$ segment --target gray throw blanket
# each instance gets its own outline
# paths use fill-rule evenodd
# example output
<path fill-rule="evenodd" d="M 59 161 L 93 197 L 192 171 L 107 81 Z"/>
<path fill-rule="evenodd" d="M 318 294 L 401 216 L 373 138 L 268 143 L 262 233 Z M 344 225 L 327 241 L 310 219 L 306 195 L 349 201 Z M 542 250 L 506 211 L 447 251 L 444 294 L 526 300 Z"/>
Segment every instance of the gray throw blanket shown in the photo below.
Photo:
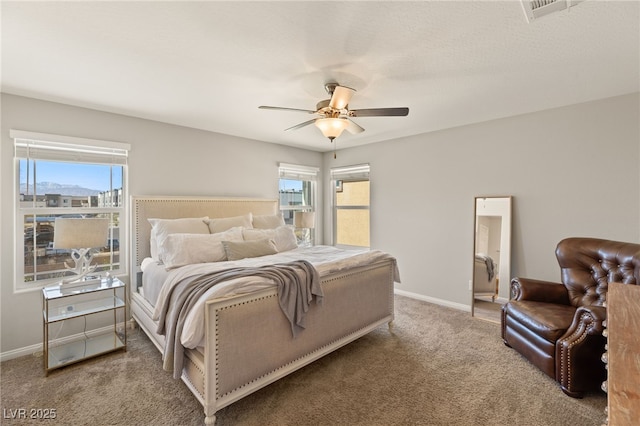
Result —
<path fill-rule="evenodd" d="M 490 256 L 481 254 L 476 254 L 475 257 L 476 259 L 484 262 L 485 263 L 488 276 L 488 281 L 492 281 L 495 275 L 495 267 L 493 259 Z"/>
<path fill-rule="evenodd" d="M 180 378 L 183 362 L 183 353 L 184 349 L 180 341 L 186 318 L 192 307 L 207 290 L 217 284 L 227 280 L 245 277 L 262 277 L 273 280 L 277 285 L 277 289 L 280 308 L 291 324 L 292 332 L 294 339 L 301 330 L 305 328 L 305 315 L 315 294 L 318 305 L 322 302 L 323 295 L 318 274 L 312 264 L 307 261 L 300 260 L 292 262 L 259 267 L 233 268 L 183 279 L 174 286 L 166 298 L 160 312 L 157 332 L 165 337 L 165 344 L 163 368 L 168 371 L 173 371 L 174 378 Z"/>

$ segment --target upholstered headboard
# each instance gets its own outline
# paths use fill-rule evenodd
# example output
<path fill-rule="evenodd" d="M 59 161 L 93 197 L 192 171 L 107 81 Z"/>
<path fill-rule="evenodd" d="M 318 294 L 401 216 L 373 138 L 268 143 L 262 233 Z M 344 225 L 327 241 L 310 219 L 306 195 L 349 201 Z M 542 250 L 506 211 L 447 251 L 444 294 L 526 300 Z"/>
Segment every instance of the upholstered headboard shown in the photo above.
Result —
<path fill-rule="evenodd" d="M 150 256 L 150 240 L 151 226 L 148 219 L 152 218 L 171 219 L 207 216 L 211 218 L 231 217 L 252 213 L 256 215 L 266 215 L 277 214 L 280 202 L 276 199 L 189 197 L 164 196 L 131 196 L 131 225 L 132 235 L 131 259 L 132 283 L 136 282 L 135 278 L 140 269 L 143 259 Z"/>

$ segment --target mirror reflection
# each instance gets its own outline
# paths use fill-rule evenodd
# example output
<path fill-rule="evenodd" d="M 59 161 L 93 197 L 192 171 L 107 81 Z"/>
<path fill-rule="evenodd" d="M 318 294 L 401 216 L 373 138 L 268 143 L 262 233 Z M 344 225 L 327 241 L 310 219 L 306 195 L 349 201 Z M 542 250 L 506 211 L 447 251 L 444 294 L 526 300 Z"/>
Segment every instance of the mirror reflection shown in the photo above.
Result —
<path fill-rule="evenodd" d="M 502 304 L 508 302 L 509 294 L 511 238 L 511 196 L 502 197 L 475 197 L 474 260 L 472 287 L 472 316 L 500 323 L 500 311 Z"/>

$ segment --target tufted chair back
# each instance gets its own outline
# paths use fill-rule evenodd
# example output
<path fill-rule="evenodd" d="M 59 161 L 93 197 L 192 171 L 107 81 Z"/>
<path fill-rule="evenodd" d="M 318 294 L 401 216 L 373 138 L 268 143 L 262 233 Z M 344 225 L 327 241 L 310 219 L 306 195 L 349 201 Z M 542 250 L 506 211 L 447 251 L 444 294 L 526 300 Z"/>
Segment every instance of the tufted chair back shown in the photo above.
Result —
<path fill-rule="evenodd" d="M 568 290 L 569 299 L 571 304 L 576 307 L 583 306 L 603 306 L 607 296 L 609 282 L 618 282 L 626 284 L 640 284 L 640 245 L 636 244 L 591 238 L 568 238 L 561 241 L 556 248 L 556 256 L 561 269 L 561 276 L 562 282 Z"/>

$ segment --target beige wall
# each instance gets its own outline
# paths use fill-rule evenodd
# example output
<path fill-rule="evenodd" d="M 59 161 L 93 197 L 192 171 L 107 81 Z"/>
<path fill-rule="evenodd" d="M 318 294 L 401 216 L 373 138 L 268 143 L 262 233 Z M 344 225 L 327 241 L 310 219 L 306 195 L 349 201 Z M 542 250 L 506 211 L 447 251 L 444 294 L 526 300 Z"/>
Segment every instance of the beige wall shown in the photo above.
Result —
<path fill-rule="evenodd" d="M 325 176 L 331 167 L 370 163 L 371 199 L 371 247 L 389 251 L 398 258 L 402 282 L 396 289 L 431 300 L 465 309 L 469 308 L 471 299 L 468 283 L 473 270 L 474 196 L 513 196 L 512 276 L 526 276 L 557 281 L 561 277 L 553 251 L 559 240 L 569 236 L 586 236 L 634 242 L 640 242 L 640 166 L 639 95 L 628 95 L 425 134 L 339 151 L 335 161 L 331 153 L 325 154 Z M 331 186 L 325 185 L 325 220 L 330 220 L 329 205 Z"/>

